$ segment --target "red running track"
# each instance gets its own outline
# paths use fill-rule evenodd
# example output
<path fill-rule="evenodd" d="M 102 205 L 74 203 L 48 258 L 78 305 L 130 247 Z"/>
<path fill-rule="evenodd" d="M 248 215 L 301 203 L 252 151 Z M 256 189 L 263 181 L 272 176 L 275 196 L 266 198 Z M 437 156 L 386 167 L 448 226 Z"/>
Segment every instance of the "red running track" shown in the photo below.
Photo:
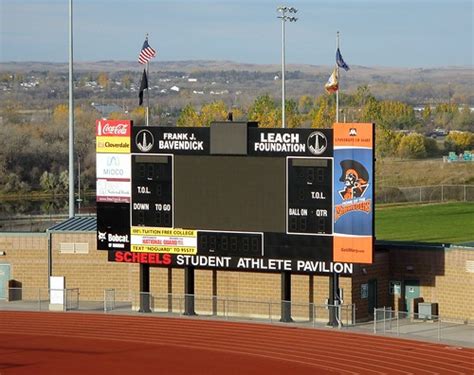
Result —
<path fill-rule="evenodd" d="M 201 320 L 180 318 L 159 318 L 155 316 L 131 316 L 76 313 L 24 312 L 1 311 L 0 316 L 0 375 L 15 374 L 122 374 L 145 373 L 175 375 L 182 374 L 192 375 L 235 374 L 254 375 L 305 374 L 422 374 L 474 374 L 474 349 L 455 347 L 430 343 L 329 330 L 306 329 L 288 326 Z"/>

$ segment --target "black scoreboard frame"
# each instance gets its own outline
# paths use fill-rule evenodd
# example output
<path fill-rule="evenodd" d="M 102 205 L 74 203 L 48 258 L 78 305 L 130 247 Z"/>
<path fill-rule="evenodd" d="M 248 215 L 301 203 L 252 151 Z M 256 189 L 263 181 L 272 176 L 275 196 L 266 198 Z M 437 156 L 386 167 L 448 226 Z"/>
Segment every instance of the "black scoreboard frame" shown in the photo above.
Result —
<path fill-rule="evenodd" d="M 109 250 L 109 261 L 146 263 L 165 266 L 229 269 L 229 270 L 307 273 L 352 273 L 353 263 L 334 261 L 333 252 L 334 224 L 334 201 L 335 191 L 333 129 L 297 129 L 257 128 L 254 123 L 212 123 L 210 128 L 180 127 L 132 127 L 130 160 L 131 166 L 130 186 L 129 217 L 125 217 L 127 202 L 98 202 L 98 249 Z M 187 223 L 182 212 L 176 222 L 176 199 L 186 193 L 176 193 L 181 187 L 176 185 L 176 168 L 180 168 L 187 159 L 204 168 L 209 163 L 231 160 L 238 164 L 242 161 L 261 160 L 277 159 L 284 167 L 285 188 L 274 192 L 275 197 L 284 189 L 284 231 L 280 224 L 263 223 L 259 216 L 250 228 L 245 226 L 245 214 L 227 224 L 239 228 L 219 227 L 210 227 L 204 222 L 197 223 L 196 206 L 187 211 L 195 220 Z M 197 196 L 197 201 L 208 203 L 207 208 L 218 214 L 221 206 L 213 207 L 207 195 L 215 192 L 202 191 Z M 155 173 L 141 164 L 158 164 L 161 175 L 155 178 Z M 104 244 L 104 232 L 113 239 Z M 172 244 L 167 252 L 166 241 Z M 296 196 L 304 203 L 297 204 Z M 226 205 L 231 197 L 224 197 Z M 157 195 L 161 200 L 151 199 Z M 272 176 L 266 182 L 271 184 Z M 201 213 L 206 214 L 206 206 Z M 182 226 L 184 222 L 191 225 Z M 262 176 L 256 179 L 261 182 Z"/>

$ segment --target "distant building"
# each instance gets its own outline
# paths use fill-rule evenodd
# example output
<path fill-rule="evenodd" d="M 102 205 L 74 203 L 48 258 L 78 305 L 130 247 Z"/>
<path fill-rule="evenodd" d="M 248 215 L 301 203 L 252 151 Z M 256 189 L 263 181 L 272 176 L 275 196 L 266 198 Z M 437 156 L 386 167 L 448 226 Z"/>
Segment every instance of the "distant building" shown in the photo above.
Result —
<path fill-rule="evenodd" d="M 197 82 L 197 79 L 195 78 L 188 78 L 188 82 Z"/>
<path fill-rule="evenodd" d="M 176 86 L 173 86 L 169 89 L 176 92 L 179 92 L 180 90 L 180 88 Z"/>
<path fill-rule="evenodd" d="M 108 117 L 111 113 L 122 112 L 124 112 L 122 108 L 115 104 L 103 104 L 91 103 L 91 106 L 97 111 L 104 117 Z"/>

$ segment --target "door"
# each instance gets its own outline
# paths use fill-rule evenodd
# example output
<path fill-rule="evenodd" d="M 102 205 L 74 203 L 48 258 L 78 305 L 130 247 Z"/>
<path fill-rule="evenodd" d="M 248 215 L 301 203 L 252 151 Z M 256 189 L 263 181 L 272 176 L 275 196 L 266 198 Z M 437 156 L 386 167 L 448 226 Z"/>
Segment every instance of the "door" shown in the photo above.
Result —
<path fill-rule="evenodd" d="M 8 264 L 0 264 L 0 299 L 6 299 L 8 295 L 8 282 L 10 278 L 10 265 Z"/>
<path fill-rule="evenodd" d="M 377 281 L 376 279 L 372 279 L 368 281 L 368 312 L 370 316 L 372 316 L 374 312 L 374 308 L 377 307 Z"/>
<path fill-rule="evenodd" d="M 420 284 L 419 280 L 405 280 L 405 286 L 404 290 L 405 294 L 405 301 L 406 311 L 410 313 L 410 312 L 414 312 L 413 309 L 413 299 L 416 298 L 420 297 Z"/>

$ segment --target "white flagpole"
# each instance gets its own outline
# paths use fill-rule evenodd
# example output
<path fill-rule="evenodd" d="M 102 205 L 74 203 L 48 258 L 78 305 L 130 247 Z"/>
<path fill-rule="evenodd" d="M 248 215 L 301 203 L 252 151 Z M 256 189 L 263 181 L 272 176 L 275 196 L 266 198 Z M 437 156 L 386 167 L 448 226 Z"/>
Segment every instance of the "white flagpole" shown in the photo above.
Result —
<path fill-rule="evenodd" d="M 146 126 L 149 126 L 149 84 L 148 79 L 149 73 L 148 75 L 149 68 L 149 64 L 147 61 L 146 66 L 146 70 L 147 86 L 146 91 L 147 89 L 147 97 L 146 114 Z"/>
<path fill-rule="evenodd" d="M 338 82 L 338 88 L 336 92 L 336 123 L 340 122 L 339 121 L 339 92 L 340 84 L 339 67 L 336 61 L 336 71 Z M 337 31 L 336 44 L 336 52 L 339 47 L 339 31 Z"/>

